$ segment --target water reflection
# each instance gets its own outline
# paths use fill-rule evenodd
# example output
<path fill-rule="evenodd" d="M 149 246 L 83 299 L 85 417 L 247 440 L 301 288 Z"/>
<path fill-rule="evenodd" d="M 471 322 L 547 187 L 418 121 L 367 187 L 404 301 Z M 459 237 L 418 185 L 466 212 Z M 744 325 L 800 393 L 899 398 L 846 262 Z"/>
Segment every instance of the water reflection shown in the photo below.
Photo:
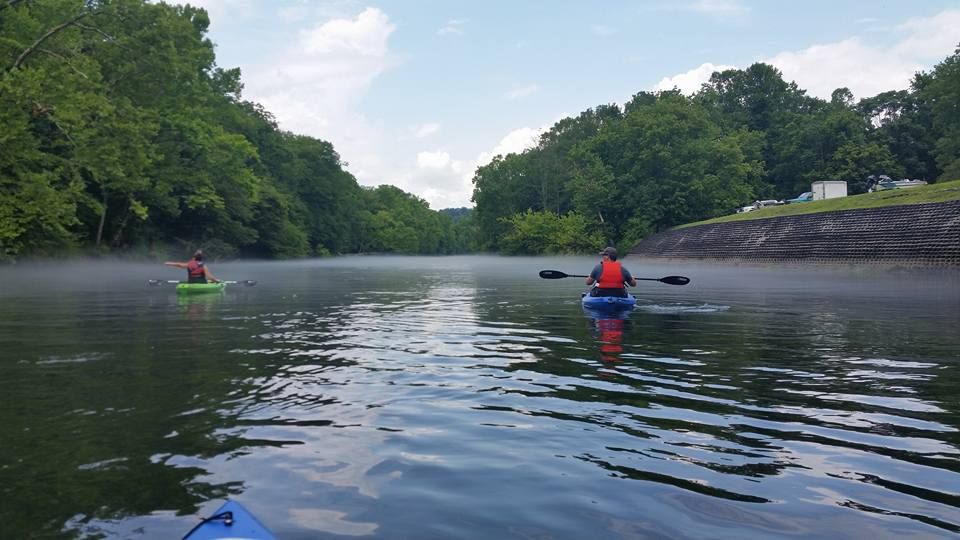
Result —
<path fill-rule="evenodd" d="M 620 355 L 623 351 L 622 343 L 624 332 L 624 327 L 633 309 L 609 310 L 601 310 L 584 307 L 584 312 L 587 318 L 592 324 L 594 336 L 599 345 L 600 359 L 605 362 L 616 363 L 621 361 Z"/>
<path fill-rule="evenodd" d="M 582 311 L 575 286 L 536 280 L 537 267 L 574 267 L 583 262 L 460 258 L 417 260 L 360 258 L 245 267 L 236 274 L 259 279 L 258 287 L 219 296 L 183 298 L 159 291 L 72 290 L 45 295 L 32 291 L 0 305 L 0 417 L 5 435 L 0 450 L 0 494 L 13 505 L 0 507 L 0 536 L 177 537 L 227 496 L 241 499 L 282 538 L 369 537 L 465 538 L 804 537 L 938 537 L 960 530 L 960 404 L 956 332 L 960 309 L 942 298 L 958 289 L 948 281 L 896 295 L 882 280 L 866 284 L 888 296 L 881 300 L 861 298 L 864 276 L 805 276 L 804 282 L 759 270 L 736 269 L 752 286 L 748 288 L 722 270 L 649 271 L 651 275 L 682 273 L 695 278 L 688 288 L 647 289 L 638 309 L 615 316 Z"/>

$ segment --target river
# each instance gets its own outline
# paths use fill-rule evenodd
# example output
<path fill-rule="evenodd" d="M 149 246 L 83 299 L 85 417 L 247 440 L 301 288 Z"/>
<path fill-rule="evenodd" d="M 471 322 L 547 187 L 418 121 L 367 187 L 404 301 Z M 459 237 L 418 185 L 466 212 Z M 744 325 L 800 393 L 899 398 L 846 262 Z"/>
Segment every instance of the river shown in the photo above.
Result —
<path fill-rule="evenodd" d="M 91 262 L 28 264 L 0 267 L 0 538 L 178 538 L 228 497 L 246 504 L 279 538 L 488 539 L 749 538 L 939 538 L 960 532 L 960 276 L 954 271 L 648 264 L 628 258 L 623 262 L 637 277 L 689 276 L 689 286 L 640 282 L 638 308 L 622 317 L 601 316 L 581 309 L 582 278 L 543 280 L 536 275 L 542 268 L 587 274 L 596 258 L 416 257 L 359 256 L 288 262 L 227 262 L 210 266 L 220 279 L 256 280 L 256 286 L 232 285 L 222 294 L 178 297 L 171 284 L 147 285 L 148 278 L 177 279 L 182 272 L 158 264 Z"/>

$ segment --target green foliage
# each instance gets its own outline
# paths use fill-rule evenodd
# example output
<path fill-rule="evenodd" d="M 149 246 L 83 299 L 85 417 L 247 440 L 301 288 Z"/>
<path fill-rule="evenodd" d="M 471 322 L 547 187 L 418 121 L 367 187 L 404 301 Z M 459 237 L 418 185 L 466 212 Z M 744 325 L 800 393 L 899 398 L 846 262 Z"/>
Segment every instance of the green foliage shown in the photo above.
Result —
<path fill-rule="evenodd" d="M 364 209 L 361 213 L 361 227 L 363 231 L 361 248 L 362 252 L 387 252 L 413 254 L 419 253 L 440 254 L 455 252 L 452 222 L 449 217 L 431 210 L 426 202 L 393 186 L 382 185 L 376 188 L 363 190 L 362 197 Z"/>
<path fill-rule="evenodd" d="M 933 152 L 935 148 L 935 131 L 932 125 L 932 112 L 929 102 L 921 99 L 919 90 L 930 78 L 918 74 L 913 84 L 915 90 L 911 92 L 905 90 L 884 92 L 873 97 L 861 100 L 857 105 L 857 110 L 869 123 L 867 138 L 890 151 L 896 164 L 910 177 L 931 181 L 935 180 L 937 167 Z"/>
<path fill-rule="evenodd" d="M 637 94 L 622 107 L 602 106 L 562 120 L 542 136 L 538 146 L 518 155 L 500 156 L 477 172 L 474 179 L 477 223 L 481 245 L 510 252 L 548 253 L 559 215 L 574 211 L 610 243 L 629 248 L 646 235 L 681 224 L 724 215 L 756 198 L 785 198 L 809 190 L 812 182 L 823 180 L 846 180 L 852 193 L 863 192 L 868 175 L 933 179 L 960 177 L 960 49 L 928 74 L 918 74 L 910 91 L 893 91 L 857 101 L 847 88 L 836 88 L 829 101 L 810 97 L 793 82 L 784 81 L 779 70 L 764 64 L 715 73 L 696 95 L 688 98 L 675 91 Z"/>
<path fill-rule="evenodd" d="M 424 202 L 401 192 L 371 196 L 364 193 L 329 142 L 280 131 L 271 115 L 257 104 L 241 101 L 240 70 L 217 67 L 212 43 L 205 37 L 210 21 L 204 9 L 135 0 L 39 0 L 4 4 L 0 9 L 0 134 L 0 261 L 28 254 L 54 254 L 82 248 L 142 250 L 151 245 L 205 246 L 214 256 L 296 257 L 374 249 L 410 253 L 442 253 L 462 251 L 477 244 L 472 221 L 457 224 L 429 209 Z"/>
<path fill-rule="evenodd" d="M 518 254 L 565 254 L 580 253 L 598 249 L 604 244 L 603 237 L 596 231 L 591 232 L 592 226 L 591 221 L 574 212 L 561 216 L 549 212 L 529 210 L 525 212 L 501 219 L 508 229 L 501 240 L 502 249 L 507 253 Z"/>
<path fill-rule="evenodd" d="M 897 177 L 902 176 L 902 168 L 898 166 L 891 153 L 889 148 L 873 142 L 859 144 L 848 143 L 836 149 L 821 180 L 853 180 L 848 182 L 848 190 L 850 194 L 866 193 L 868 187 L 866 180 L 868 176 L 880 174 L 884 171 Z"/>
<path fill-rule="evenodd" d="M 524 156 L 510 154 L 506 156 L 496 156 L 488 165 L 480 167 L 476 170 L 473 181 L 474 189 L 472 200 L 476 205 L 476 219 L 482 234 L 482 240 L 485 249 L 498 249 L 498 239 L 508 231 L 508 225 L 501 219 L 533 208 L 531 200 L 535 199 L 532 183 L 528 182 L 528 163 Z"/>
<path fill-rule="evenodd" d="M 932 122 L 936 137 L 934 155 L 940 172 L 939 179 L 943 180 L 960 177 L 960 45 L 954 53 L 935 67 L 927 83 L 920 92 L 924 100 L 929 103 L 932 111 Z"/>
<path fill-rule="evenodd" d="M 241 71 L 217 66 L 205 9 L 136 0 L 32 0 L 0 4 L 0 260 L 85 250 L 149 250 L 156 246 L 204 246 L 215 256 L 296 257 L 354 252 L 442 253 L 497 249 L 512 253 L 560 253 L 592 251 L 606 243 L 628 248 L 646 235 L 687 222 L 720 216 L 756 198 L 795 196 L 817 180 L 845 180 L 856 194 L 869 174 L 934 180 L 960 177 L 960 48 L 928 73 L 917 73 L 910 90 L 885 92 L 856 102 L 848 89 L 838 88 L 827 101 L 811 97 L 769 64 L 718 72 L 691 98 L 677 91 L 636 93 L 623 107 L 606 103 L 555 123 L 529 151 L 494 158 L 473 175 L 475 209 L 436 213 L 421 199 L 390 186 L 361 188 L 330 142 L 281 131 L 270 113 L 258 104 L 242 100 Z"/>

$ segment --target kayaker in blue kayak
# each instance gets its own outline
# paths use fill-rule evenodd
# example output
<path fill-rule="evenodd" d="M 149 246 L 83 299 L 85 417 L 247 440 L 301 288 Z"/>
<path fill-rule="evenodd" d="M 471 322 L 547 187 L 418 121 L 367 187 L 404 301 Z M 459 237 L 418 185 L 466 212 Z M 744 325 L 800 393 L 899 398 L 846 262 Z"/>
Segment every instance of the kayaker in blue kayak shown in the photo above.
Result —
<path fill-rule="evenodd" d="M 603 296 L 626 297 L 627 293 L 624 283 L 628 284 L 632 287 L 636 287 L 636 281 L 628 270 L 617 261 L 617 250 L 612 247 L 607 247 L 598 254 L 602 257 L 601 262 L 595 266 L 586 281 L 587 286 L 598 284 L 590 292 L 590 296 Z"/>
<path fill-rule="evenodd" d="M 205 283 L 212 282 L 216 283 L 220 281 L 212 275 L 209 269 L 204 263 L 204 256 L 202 250 L 198 249 L 194 254 L 191 260 L 187 262 L 165 262 L 164 265 L 187 269 L 188 277 L 187 283 Z"/>

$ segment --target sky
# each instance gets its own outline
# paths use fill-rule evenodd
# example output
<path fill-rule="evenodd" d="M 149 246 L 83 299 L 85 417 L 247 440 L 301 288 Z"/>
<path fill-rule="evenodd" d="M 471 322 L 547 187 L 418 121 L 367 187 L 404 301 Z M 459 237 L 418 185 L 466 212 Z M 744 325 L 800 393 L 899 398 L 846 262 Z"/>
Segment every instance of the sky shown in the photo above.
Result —
<path fill-rule="evenodd" d="M 848 87 L 857 99 L 908 87 L 915 72 L 930 70 L 960 46 L 960 0 L 806 0 L 799 2 L 732 0 L 604 0 L 599 2 L 547 0 L 189 0 L 190 4 L 206 8 L 211 18 L 209 37 L 215 44 L 218 66 L 242 69 L 243 99 L 259 102 L 274 115 L 282 129 L 330 141 L 360 185 L 392 184 L 427 201 L 433 209 L 471 206 L 473 172 L 499 154 L 519 152 L 536 144 L 538 135 L 563 118 L 603 104 L 623 104 L 638 92 L 677 88 L 691 94 L 717 70 L 746 67 L 758 61 L 772 64 L 809 94 L 828 99 L 835 88 Z"/>

